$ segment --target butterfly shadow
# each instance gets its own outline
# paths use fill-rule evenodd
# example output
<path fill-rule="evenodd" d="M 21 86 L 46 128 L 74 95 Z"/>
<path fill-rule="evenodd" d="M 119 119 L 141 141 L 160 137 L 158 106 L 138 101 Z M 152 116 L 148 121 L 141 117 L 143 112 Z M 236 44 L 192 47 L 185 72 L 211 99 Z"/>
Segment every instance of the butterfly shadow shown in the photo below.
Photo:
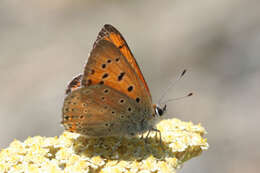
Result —
<path fill-rule="evenodd" d="M 122 160 L 127 161 L 142 160 L 147 158 L 151 156 L 155 157 L 157 159 L 163 159 L 167 157 L 174 157 L 174 154 L 168 144 L 162 141 L 162 142 L 153 137 L 149 138 L 146 140 L 139 137 L 133 137 L 129 138 L 123 137 L 111 137 L 93 138 L 89 138 L 81 136 L 75 139 L 73 147 L 76 154 L 87 157 L 91 158 L 97 156 L 99 156 L 104 159 L 114 160 L 118 160 L 118 161 Z"/>

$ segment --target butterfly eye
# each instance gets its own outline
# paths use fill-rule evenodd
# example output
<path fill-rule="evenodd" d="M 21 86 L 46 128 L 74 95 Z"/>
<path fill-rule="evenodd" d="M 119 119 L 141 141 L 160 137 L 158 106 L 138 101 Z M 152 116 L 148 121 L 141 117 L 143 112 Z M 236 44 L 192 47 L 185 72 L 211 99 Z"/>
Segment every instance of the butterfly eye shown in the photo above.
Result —
<path fill-rule="evenodd" d="M 161 115 L 162 117 L 163 111 L 162 109 L 158 109 L 158 113 L 160 117 Z"/>
<path fill-rule="evenodd" d="M 161 108 L 158 106 L 157 105 L 155 109 L 156 115 L 161 116 L 163 115 L 166 110 L 166 105 L 162 108 Z"/>

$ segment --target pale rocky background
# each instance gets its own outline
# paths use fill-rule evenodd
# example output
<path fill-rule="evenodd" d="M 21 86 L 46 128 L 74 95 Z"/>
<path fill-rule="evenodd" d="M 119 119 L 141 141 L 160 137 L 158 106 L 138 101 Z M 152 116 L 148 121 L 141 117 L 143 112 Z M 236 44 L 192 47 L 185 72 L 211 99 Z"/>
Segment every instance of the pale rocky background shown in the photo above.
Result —
<path fill-rule="evenodd" d="M 188 68 L 188 73 L 173 89 L 168 92 L 168 98 L 182 96 L 191 91 L 195 93 L 193 97 L 169 103 L 168 108 L 168 115 L 196 123 L 202 123 L 206 128 L 208 132 L 207 138 L 211 148 L 199 157 L 186 163 L 180 172 L 207 173 L 231 173 L 258 172 L 260 168 L 260 139 L 259 135 L 260 113 L 260 0 L 214 0 L 210 1 L 204 0 L 188 1 L 190 0 L 142 1 L 138 0 L 126 1 L 113 0 L 101 1 L 72 0 L 74 1 L 54 0 L 36 1 L 0 0 L 0 77 L 1 81 L 0 90 L 0 148 L 6 147 L 15 138 L 22 140 L 34 135 L 49 136 L 59 135 L 63 130 L 60 124 L 62 107 L 66 85 L 73 77 L 82 72 L 90 50 L 101 27 L 106 23 L 112 24 L 119 29 L 126 39 L 138 62 L 150 87 L 155 103 L 163 90 L 183 69 Z"/>

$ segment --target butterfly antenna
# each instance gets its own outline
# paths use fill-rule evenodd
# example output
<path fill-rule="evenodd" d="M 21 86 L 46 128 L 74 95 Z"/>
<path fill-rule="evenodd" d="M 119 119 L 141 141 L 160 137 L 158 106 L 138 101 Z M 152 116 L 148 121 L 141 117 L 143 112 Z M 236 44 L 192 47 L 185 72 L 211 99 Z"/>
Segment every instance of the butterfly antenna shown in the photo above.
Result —
<path fill-rule="evenodd" d="M 162 104 L 165 105 L 165 104 L 170 102 L 173 101 L 183 99 L 191 96 L 195 94 L 192 93 L 190 93 L 185 96 L 175 98 L 169 99 L 163 102 Z"/>
<path fill-rule="evenodd" d="M 174 86 L 175 86 L 176 83 L 183 77 L 187 70 L 185 68 L 180 75 L 174 80 L 172 80 L 171 84 L 167 87 L 161 96 L 159 100 L 159 105 L 163 105 L 161 103 L 163 99 L 166 95 L 167 94 L 169 89 L 170 89 Z M 186 97 L 185 95 L 184 97 Z"/>

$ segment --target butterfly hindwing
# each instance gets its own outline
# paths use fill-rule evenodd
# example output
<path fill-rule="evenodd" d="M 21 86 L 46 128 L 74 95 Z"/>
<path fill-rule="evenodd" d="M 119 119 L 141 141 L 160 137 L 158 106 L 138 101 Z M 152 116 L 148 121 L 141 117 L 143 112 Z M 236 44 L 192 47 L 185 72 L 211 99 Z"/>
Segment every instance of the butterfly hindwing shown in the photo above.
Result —
<path fill-rule="evenodd" d="M 137 104 L 134 100 L 129 99 L 126 95 L 120 93 L 112 88 L 102 85 L 93 85 L 86 88 L 81 88 L 74 91 L 67 96 L 64 102 L 63 113 L 63 123 L 66 129 L 67 130 L 89 136 L 118 136 L 126 134 L 135 134 L 138 128 L 139 123 L 132 123 L 135 122 L 140 122 L 144 116 L 140 112 L 141 106 Z M 147 111 L 142 113 L 147 114 Z"/>

